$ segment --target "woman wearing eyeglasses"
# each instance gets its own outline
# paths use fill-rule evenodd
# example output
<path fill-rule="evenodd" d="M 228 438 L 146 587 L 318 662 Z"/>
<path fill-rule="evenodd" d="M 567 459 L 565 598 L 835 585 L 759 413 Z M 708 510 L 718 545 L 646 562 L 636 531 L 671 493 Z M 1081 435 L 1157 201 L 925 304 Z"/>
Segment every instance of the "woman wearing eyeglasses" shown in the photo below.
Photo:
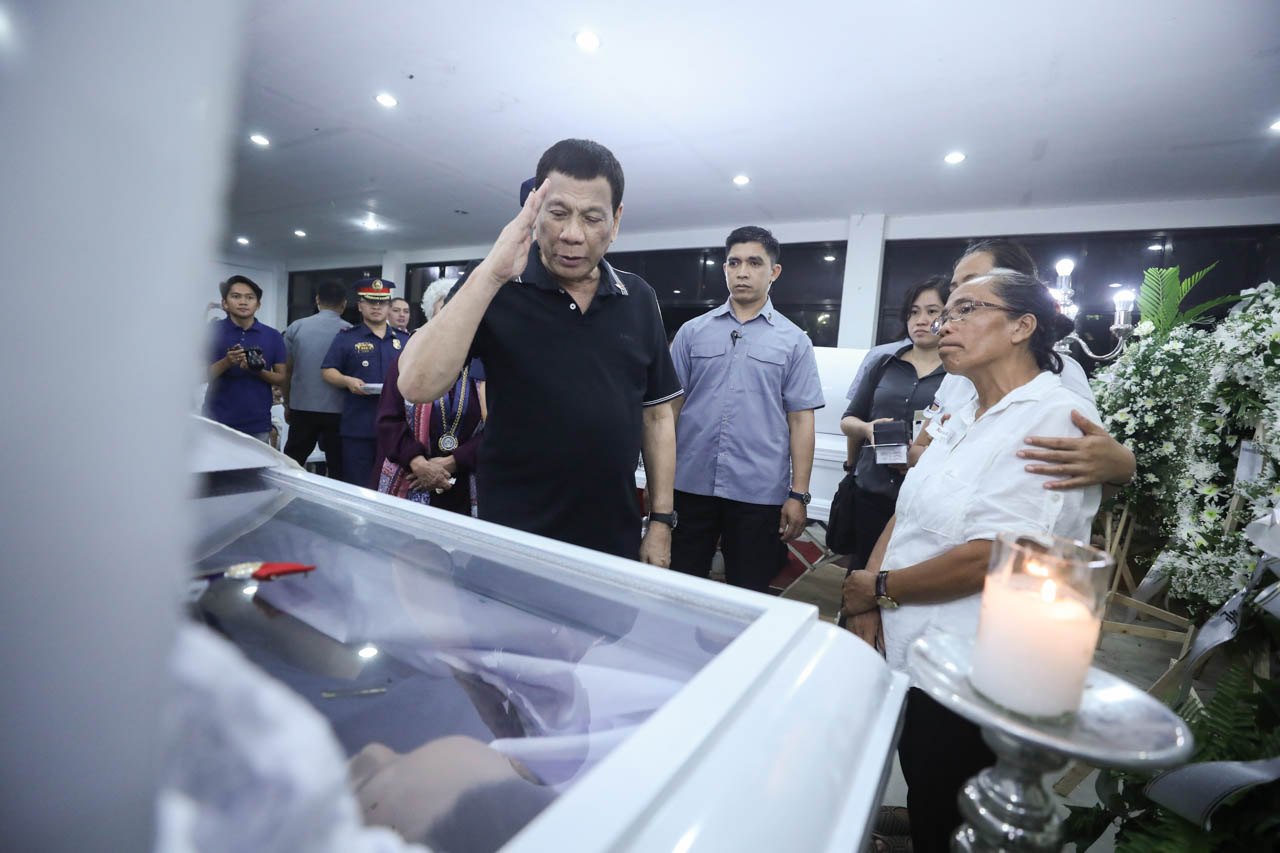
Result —
<path fill-rule="evenodd" d="M 1046 533 L 1085 541 L 1100 500 L 1099 486 L 1050 491 L 1017 455 L 1027 435 L 1073 437 L 1082 435 L 1071 419 L 1072 408 L 1097 421 L 1094 404 L 1063 386 L 1062 361 L 1052 345 L 1072 329 L 1043 284 L 1030 276 L 1003 268 L 956 286 L 936 324 L 940 358 L 949 373 L 967 377 L 978 391 L 975 398 L 953 411 L 902 485 L 895 517 L 880 536 L 864 571 L 851 573 L 844 584 L 844 611 L 853 615 L 849 628 L 884 652 L 890 666 L 906 672 L 907 649 L 919 637 L 938 630 L 969 638 L 976 636 L 982 585 L 995 534 L 1010 530 Z M 908 809 L 914 851 L 948 850 L 950 836 L 961 821 L 956 797 L 965 780 L 995 762 L 978 729 L 914 688 L 909 693 L 899 756 L 908 788 Z"/>

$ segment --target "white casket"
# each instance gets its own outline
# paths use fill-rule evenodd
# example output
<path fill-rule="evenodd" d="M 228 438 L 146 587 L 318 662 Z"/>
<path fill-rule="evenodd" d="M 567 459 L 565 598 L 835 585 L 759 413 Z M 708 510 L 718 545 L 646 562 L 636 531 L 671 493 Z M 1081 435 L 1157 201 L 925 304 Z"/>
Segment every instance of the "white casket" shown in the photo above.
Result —
<path fill-rule="evenodd" d="M 230 638 L 254 663 L 290 687 L 325 716 L 349 756 L 375 741 L 400 752 L 448 735 L 470 735 L 525 767 L 555 798 L 502 848 L 511 851 L 584 850 L 588 851 L 859 850 L 869 832 L 891 764 L 908 680 L 852 635 L 818 621 L 816 608 L 642 565 L 314 476 L 258 442 L 202 419 L 195 466 L 199 473 L 197 574 L 209 585 L 193 597 L 192 614 Z M 259 560 L 315 564 L 315 571 L 260 583 L 216 575 L 226 565 Z M 844 398 L 833 383 L 829 399 Z"/>

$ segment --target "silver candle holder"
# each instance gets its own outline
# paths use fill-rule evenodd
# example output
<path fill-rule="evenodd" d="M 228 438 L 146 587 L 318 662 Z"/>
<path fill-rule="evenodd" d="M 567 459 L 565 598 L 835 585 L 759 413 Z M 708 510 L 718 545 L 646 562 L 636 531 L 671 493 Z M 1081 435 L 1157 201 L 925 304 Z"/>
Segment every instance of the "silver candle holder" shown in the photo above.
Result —
<path fill-rule="evenodd" d="M 1132 313 L 1135 302 L 1135 295 L 1131 290 L 1123 289 L 1113 295 L 1115 311 L 1110 333 L 1117 339 L 1116 346 L 1106 354 L 1095 354 L 1083 339 L 1074 331 L 1055 344 L 1055 350 L 1061 353 L 1069 353 L 1071 341 L 1077 343 L 1086 355 L 1097 361 L 1108 361 L 1119 356 L 1133 332 Z M 1078 314 L 1078 307 L 1074 302 L 1074 291 L 1071 278 L 1075 263 L 1069 259 L 1062 259 L 1054 266 L 1058 275 L 1056 286 L 1050 289 L 1062 313 L 1074 322 Z"/>
<path fill-rule="evenodd" d="M 1186 723 L 1163 704 L 1129 683 L 1091 666 L 1078 711 L 1066 717 L 1052 720 L 1031 719 L 1016 714 L 985 698 L 968 683 L 973 641 L 939 633 L 917 640 L 909 650 L 908 661 L 916 685 L 938 702 L 981 727 L 984 739 L 997 755 L 997 763 L 968 781 L 960 794 L 960 811 L 965 820 L 951 841 L 954 853 L 1001 853 L 1005 851 L 1056 851 L 1061 849 L 1062 828 L 1053 797 L 1043 785 L 1043 775 L 1065 766 L 1071 760 L 1082 760 L 1093 766 L 1145 772 L 1185 763 L 1193 750 L 1193 737 Z"/>

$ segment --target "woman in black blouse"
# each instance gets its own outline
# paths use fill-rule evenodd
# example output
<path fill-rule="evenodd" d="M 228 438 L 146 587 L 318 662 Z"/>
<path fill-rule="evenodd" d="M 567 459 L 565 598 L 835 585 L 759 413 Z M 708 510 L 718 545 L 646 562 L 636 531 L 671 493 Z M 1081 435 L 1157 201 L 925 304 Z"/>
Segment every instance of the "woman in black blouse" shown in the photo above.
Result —
<path fill-rule="evenodd" d="M 939 336 L 932 333 L 931 326 L 945 306 L 950 286 L 948 277 L 937 275 L 918 283 L 908 291 L 901 310 L 901 316 L 911 342 L 895 352 L 884 354 L 866 370 L 841 421 L 841 429 L 848 438 L 847 469 L 853 472 L 855 479 L 851 511 L 846 514 L 855 530 L 855 545 L 850 565 L 850 571 L 863 568 L 879 536 L 894 513 L 897 496 L 907 467 L 877 464 L 873 444 L 873 425 L 878 422 L 903 421 L 910 427 L 916 413 L 930 407 L 945 374 L 938 353 Z"/>

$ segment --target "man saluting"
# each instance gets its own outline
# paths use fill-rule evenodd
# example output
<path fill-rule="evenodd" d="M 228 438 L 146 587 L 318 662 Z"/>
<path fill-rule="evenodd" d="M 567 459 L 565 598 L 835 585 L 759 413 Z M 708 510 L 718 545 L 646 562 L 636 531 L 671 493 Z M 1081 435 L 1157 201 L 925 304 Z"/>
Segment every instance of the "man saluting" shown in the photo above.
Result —
<path fill-rule="evenodd" d="M 609 150 L 595 142 L 569 139 L 556 143 L 542 155 L 536 170 L 536 186 L 517 217 L 504 228 L 485 259 L 461 280 L 446 304 L 429 325 L 411 338 L 401 358 L 398 387 L 408 402 L 428 402 L 451 386 L 468 358 L 481 357 L 486 367 L 489 416 L 476 470 L 480 517 L 505 525 L 660 566 L 669 564 L 676 437 L 669 402 L 682 393 L 669 353 L 655 293 L 639 276 L 614 269 L 603 257 L 619 231 L 624 181 L 621 166 Z M 634 478 L 636 457 L 643 453 L 651 514 L 648 534 L 641 543 L 641 519 Z"/>

